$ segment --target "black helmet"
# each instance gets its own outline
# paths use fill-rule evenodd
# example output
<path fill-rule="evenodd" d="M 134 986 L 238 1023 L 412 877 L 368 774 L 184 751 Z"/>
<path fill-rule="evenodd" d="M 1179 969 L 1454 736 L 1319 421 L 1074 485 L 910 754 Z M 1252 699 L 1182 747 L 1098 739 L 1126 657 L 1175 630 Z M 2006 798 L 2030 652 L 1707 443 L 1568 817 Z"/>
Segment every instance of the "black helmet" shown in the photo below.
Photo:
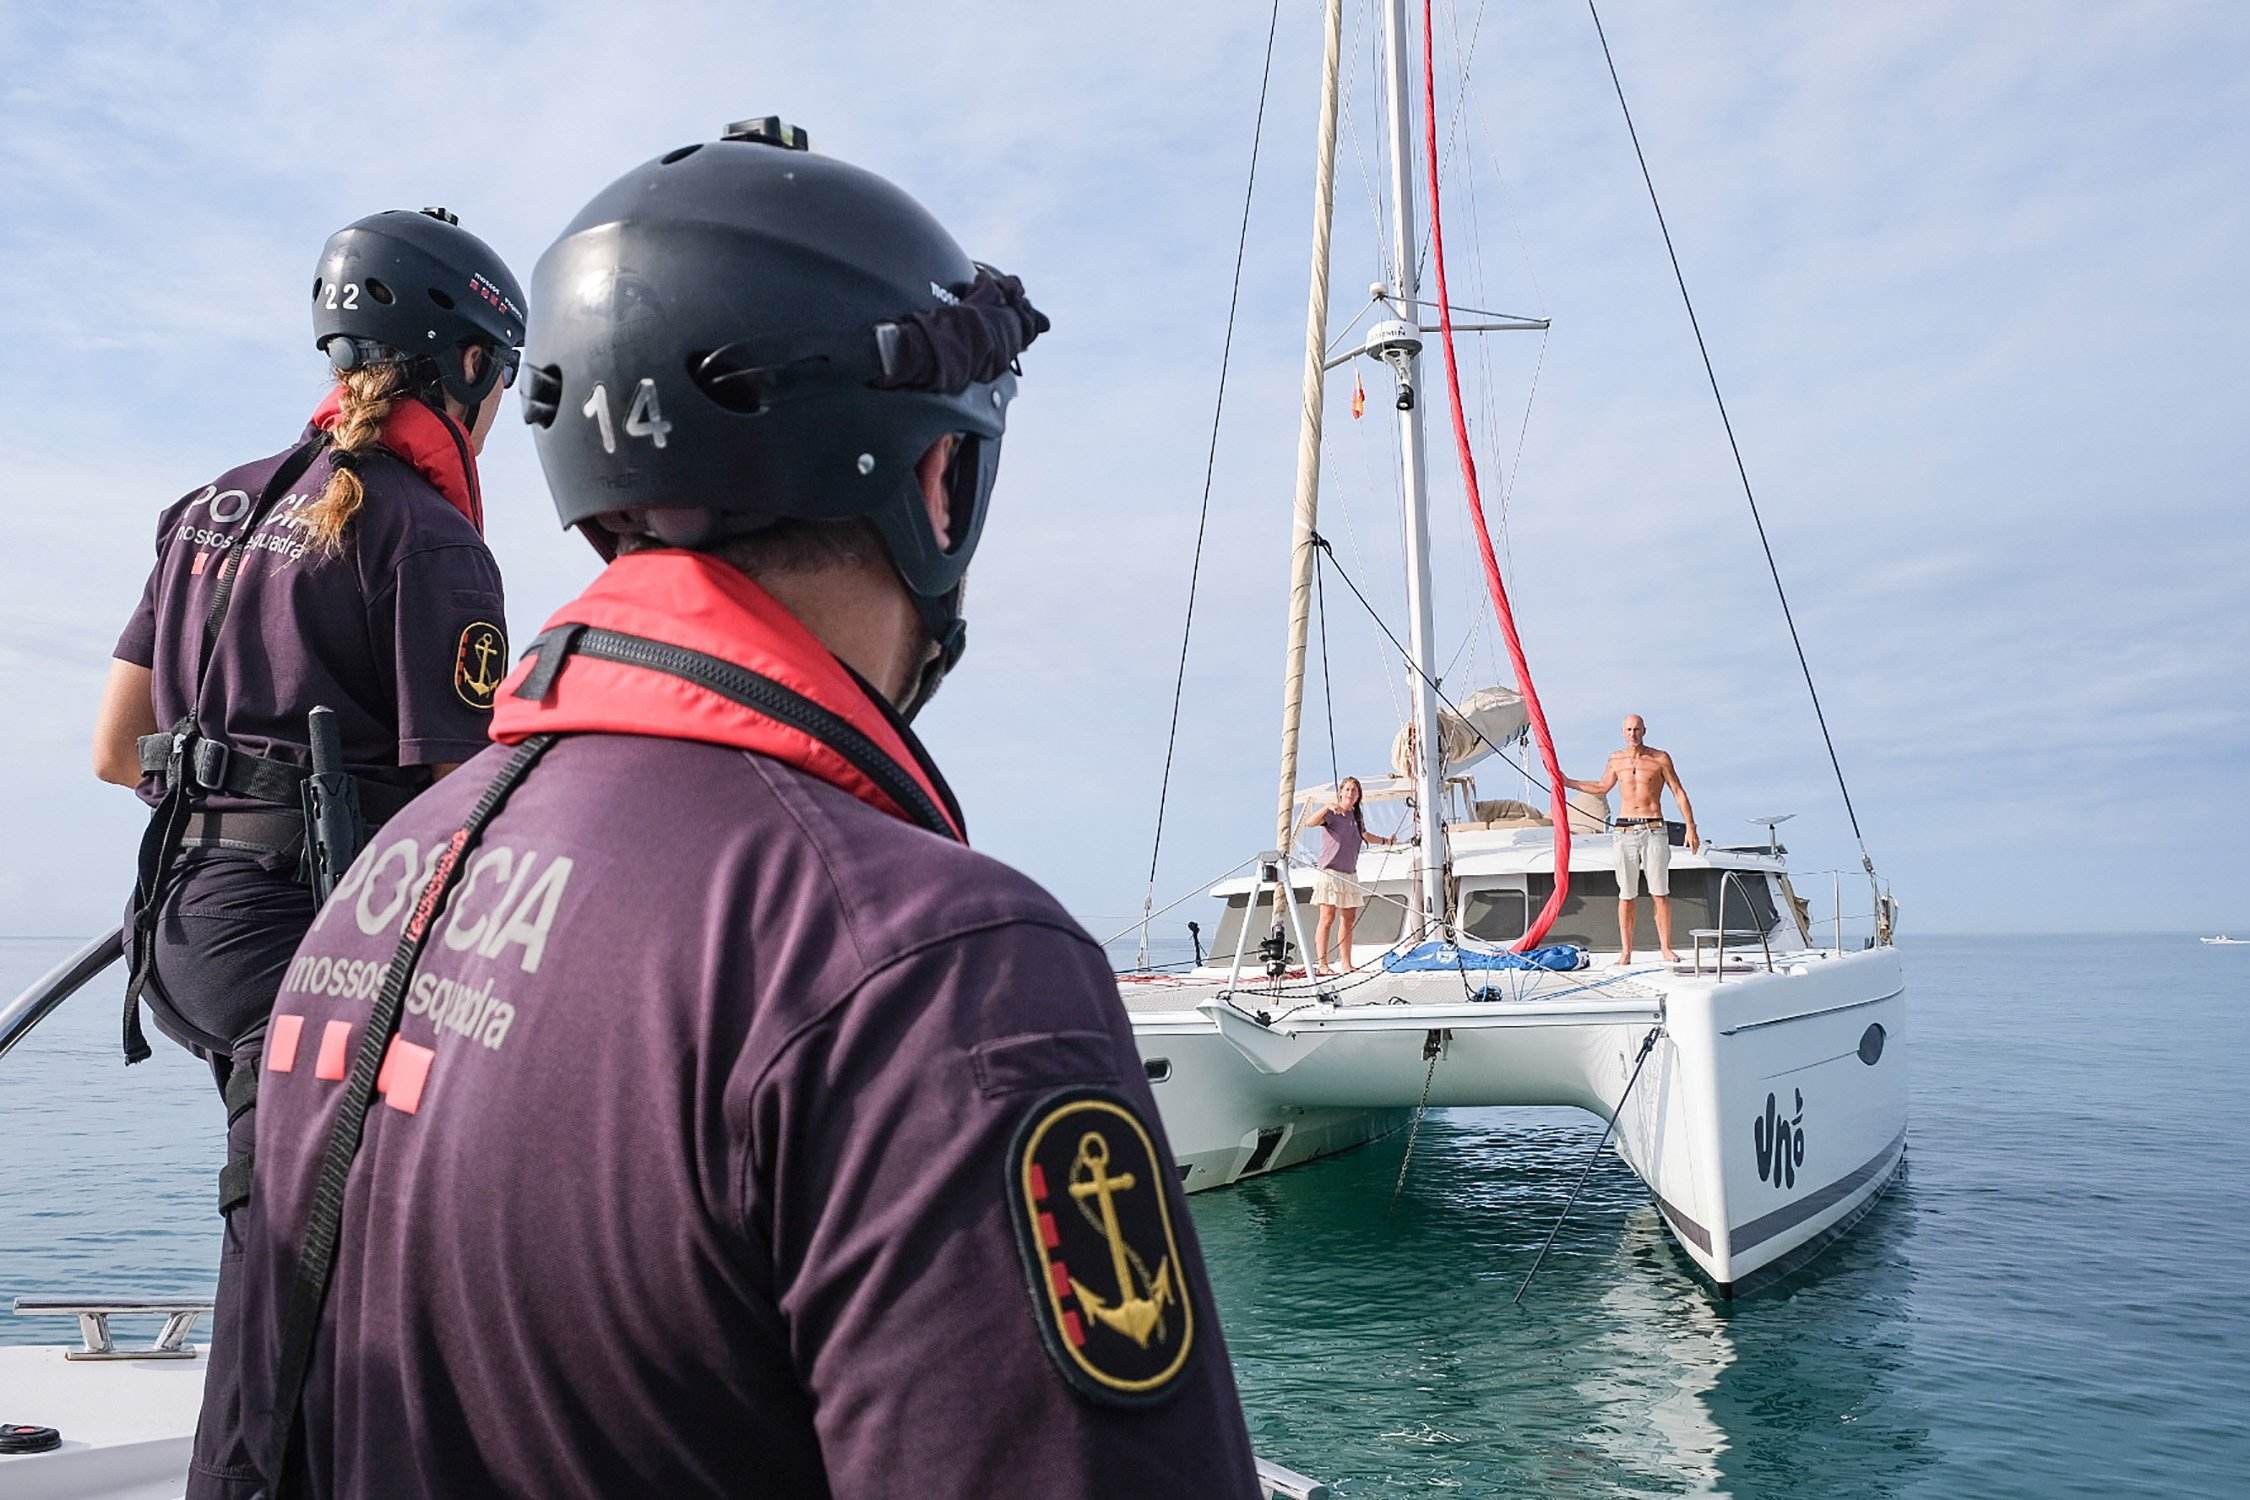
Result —
<path fill-rule="evenodd" d="M 315 341 L 341 373 L 392 355 L 429 359 L 445 391 L 471 408 L 483 399 L 524 338 L 524 292 L 501 258 L 442 207 L 387 211 L 358 220 L 333 234 L 324 247 L 312 292 Z M 456 359 L 442 358 L 465 344 L 483 345 L 495 352 L 476 381 L 466 379 Z"/>
<path fill-rule="evenodd" d="M 949 668 L 962 646 L 958 588 L 978 541 L 994 479 L 1018 353 L 1049 324 L 1024 298 L 1020 283 L 973 262 L 923 206 L 881 176 L 809 151 L 804 132 L 770 118 L 731 126 L 719 142 L 682 147 L 632 170 L 594 198 L 534 268 L 537 340 L 528 352 L 524 408 L 559 515 L 608 553 L 614 533 L 645 533 L 673 546 L 702 546 L 786 520 L 869 519 Z M 918 459 L 949 433 L 964 440 L 952 463 L 951 546 L 939 547 L 915 476 Z"/>

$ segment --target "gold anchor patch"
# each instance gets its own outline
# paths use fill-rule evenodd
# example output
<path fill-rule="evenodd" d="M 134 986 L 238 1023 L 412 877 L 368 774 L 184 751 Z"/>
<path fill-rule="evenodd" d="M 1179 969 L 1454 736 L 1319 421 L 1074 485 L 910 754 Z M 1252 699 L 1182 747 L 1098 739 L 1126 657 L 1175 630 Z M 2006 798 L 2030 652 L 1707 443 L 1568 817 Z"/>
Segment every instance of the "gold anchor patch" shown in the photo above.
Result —
<path fill-rule="evenodd" d="M 1036 1317 L 1044 1342 L 1064 1375 L 1083 1393 L 1106 1402 L 1140 1404 L 1163 1399 L 1184 1371 L 1193 1342 L 1193 1306 L 1171 1221 L 1166 1166 L 1132 1104 L 1109 1090 L 1081 1088 L 1047 1097 L 1028 1114 L 1011 1151 L 1011 1194 Z"/>
<path fill-rule="evenodd" d="M 453 680 L 457 695 L 472 707 L 487 710 L 493 706 L 494 694 L 507 672 L 507 653 L 505 633 L 498 625 L 478 620 L 464 628 L 459 640 Z"/>

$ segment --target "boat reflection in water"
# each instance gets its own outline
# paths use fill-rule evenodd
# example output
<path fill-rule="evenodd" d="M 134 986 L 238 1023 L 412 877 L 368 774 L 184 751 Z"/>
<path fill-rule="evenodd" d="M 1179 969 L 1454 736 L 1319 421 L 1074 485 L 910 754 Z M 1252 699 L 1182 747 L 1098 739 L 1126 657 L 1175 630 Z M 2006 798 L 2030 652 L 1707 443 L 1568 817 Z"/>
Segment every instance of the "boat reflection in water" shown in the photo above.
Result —
<path fill-rule="evenodd" d="M 1509 1307 L 1600 1128 L 1572 1110 L 1435 1112 L 1422 1124 L 1395 1208 L 1391 1204 L 1405 1138 L 1192 1200 L 1256 1440 L 1263 1450 L 1319 1454 L 1322 1478 L 1367 1492 L 1417 1488 L 1562 1497 L 1691 1494 L 1896 1496 L 1931 1462 L 1928 1428 L 1908 1373 L 1913 1193 L 1903 1174 L 1864 1229 L 1767 1296 L 1718 1304 L 1695 1277 L 1633 1174 L 1606 1157 L 1596 1168 L 1523 1305 Z"/>

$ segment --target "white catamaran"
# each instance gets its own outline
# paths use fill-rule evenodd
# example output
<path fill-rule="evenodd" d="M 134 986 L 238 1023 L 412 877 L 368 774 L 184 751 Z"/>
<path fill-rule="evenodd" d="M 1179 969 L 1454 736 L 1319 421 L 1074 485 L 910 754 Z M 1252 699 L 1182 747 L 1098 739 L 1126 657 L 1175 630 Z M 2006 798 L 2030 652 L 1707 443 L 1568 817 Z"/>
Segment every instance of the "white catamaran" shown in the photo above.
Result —
<path fill-rule="evenodd" d="M 1211 1189 L 1359 1145 L 1393 1130 L 1421 1106 L 1574 1105 L 1613 1123 L 1616 1151 L 1651 1189 L 1679 1246 L 1720 1294 L 1731 1296 L 1799 1266 L 1866 1214 L 1899 1169 L 1906 1148 L 1908 1019 L 1889 898 L 1870 882 L 1875 935 L 1863 949 L 1818 941 L 1771 826 L 1764 844 L 1676 853 L 1670 889 L 1684 961 L 1617 966 L 1617 893 L 1606 807 L 1595 797 L 1568 802 L 1519 649 L 1517 687 L 1442 706 L 1433 643 L 1421 360 L 1426 336 L 1454 332 L 1445 294 L 1430 60 L 1412 87 L 1407 0 L 1389 0 L 1384 27 L 1392 255 L 1362 342 L 1333 359 L 1326 309 L 1342 6 L 1327 4 L 1276 843 L 1207 892 L 1221 904 L 1211 952 L 1185 974 L 1148 969 L 1144 902 L 1141 970 L 1120 976 L 1141 1048 L 1188 1189 Z M 1296 765 L 1313 571 L 1325 546 L 1317 531 L 1325 373 L 1362 356 L 1392 373 L 1399 430 L 1412 719 L 1399 738 L 1395 779 L 1366 785 L 1367 801 L 1407 800 L 1419 826 L 1413 843 L 1371 851 L 1359 875 L 1371 898 L 1342 977 L 1311 977 L 1302 966 L 1312 874 L 1289 857 L 1300 808 L 1331 789 L 1299 790 Z M 1478 795 L 1475 767 L 1536 730 L 1554 800 L 1548 812 Z M 1439 298 L 1420 295 L 1414 163 L 1419 101 Z M 1562 972 L 1511 954 L 1539 942 L 1583 949 Z M 1485 319 L 1463 331 L 1544 328 L 1545 322 L 1458 310 Z M 1517 645 L 1488 540 L 1484 556 L 1503 631 Z M 1456 385 L 1451 387 L 1466 485 L 1476 495 Z M 1639 946 L 1656 950 L 1645 901 Z"/>

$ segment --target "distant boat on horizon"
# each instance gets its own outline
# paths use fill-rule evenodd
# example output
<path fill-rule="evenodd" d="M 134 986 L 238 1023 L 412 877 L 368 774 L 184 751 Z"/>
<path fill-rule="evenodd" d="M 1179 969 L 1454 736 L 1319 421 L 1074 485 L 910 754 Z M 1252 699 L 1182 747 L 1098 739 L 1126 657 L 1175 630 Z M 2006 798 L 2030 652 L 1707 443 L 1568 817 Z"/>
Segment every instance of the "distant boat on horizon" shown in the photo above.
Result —
<path fill-rule="evenodd" d="M 2250 946 L 2250 939 L 2235 939 L 2223 933 L 2218 935 L 2201 937 L 2198 941 L 2207 945 Z"/>

